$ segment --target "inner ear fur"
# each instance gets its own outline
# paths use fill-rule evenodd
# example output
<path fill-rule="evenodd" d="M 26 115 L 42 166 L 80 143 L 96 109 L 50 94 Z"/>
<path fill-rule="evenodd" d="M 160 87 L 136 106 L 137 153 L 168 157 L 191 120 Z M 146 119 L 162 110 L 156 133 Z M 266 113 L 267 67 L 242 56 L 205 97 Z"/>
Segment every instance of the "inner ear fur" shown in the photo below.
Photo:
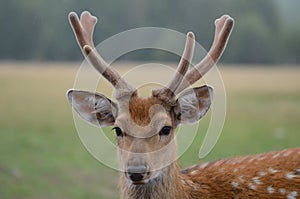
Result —
<path fill-rule="evenodd" d="M 190 89 L 188 89 L 181 93 L 177 100 L 177 104 L 174 110 L 178 123 L 185 124 L 190 124 L 194 123 L 198 121 L 206 114 L 209 109 L 212 102 L 213 96 L 213 88 L 205 85 L 206 86 L 197 87 Z"/>
<path fill-rule="evenodd" d="M 86 91 L 81 91 L 72 89 L 67 92 L 67 96 L 68 100 L 72 107 L 78 114 L 80 117 L 86 121 L 94 126 L 99 127 L 110 126 L 114 124 L 116 116 L 117 116 L 118 110 L 117 104 L 105 96 L 99 93 Z"/>

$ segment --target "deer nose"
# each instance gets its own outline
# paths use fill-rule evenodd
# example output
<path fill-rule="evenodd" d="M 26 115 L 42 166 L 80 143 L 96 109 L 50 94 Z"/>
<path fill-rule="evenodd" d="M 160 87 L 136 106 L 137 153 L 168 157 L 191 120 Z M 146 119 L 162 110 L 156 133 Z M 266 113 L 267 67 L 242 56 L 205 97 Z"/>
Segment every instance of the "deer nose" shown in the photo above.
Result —
<path fill-rule="evenodd" d="M 140 165 L 138 166 L 128 166 L 127 169 L 127 173 L 129 178 L 134 182 L 138 182 L 143 180 L 146 175 L 147 167 L 144 165 Z"/>

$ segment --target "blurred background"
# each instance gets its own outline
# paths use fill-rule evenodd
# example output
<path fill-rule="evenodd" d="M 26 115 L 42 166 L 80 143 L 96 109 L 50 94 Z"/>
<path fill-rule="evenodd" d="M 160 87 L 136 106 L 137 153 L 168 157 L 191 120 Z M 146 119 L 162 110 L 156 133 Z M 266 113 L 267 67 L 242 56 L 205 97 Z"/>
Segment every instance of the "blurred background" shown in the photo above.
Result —
<path fill-rule="evenodd" d="M 94 40 L 98 43 L 120 32 L 133 28 L 151 26 L 168 28 L 184 33 L 192 30 L 196 35 L 196 40 L 208 50 L 213 40 L 214 20 L 224 14 L 230 14 L 235 20 L 235 26 L 227 48 L 218 65 L 224 80 L 227 97 L 227 116 L 222 134 L 214 150 L 204 160 L 199 160 L 198 153 L 209 122 L 209 117 L 203 118 L 197 138 L 189 149 L 180 159 L 180 163 L 183 167 L 198 162 L 300 146 L 300 23 L 300 0 L 250 0 L 188 0 L 184 1 L 174 0 L 160 0 L 144 1 L 132 0 L 119 2 L 104 0 L 77 1 L 65 0 L 25 0 L 0 0 L 0 112 L 0 199 L 13 198 L 59 198 L 119 198 L 118 185 L 118 173 L 102 165 L 89 154 L 81 143 L 74 126 L 71 108 L 65 97 L 66 90 L 73 87 L 77 71 L 83 59 L 68 22 L 67 17 L 70 11 L 80 12 L 87 10 L 98 17 Z M 148 49 L 136 51 L 123 56 L 114 65 L 122 74 L 138 64 L 153 62 L 166 62 L 175 67 L 179 57 L 160 51 Z M 108 86 L 100 86 L 99 92 L 110 92 L 112 88 Z M 153 70 L 150 75 L 159 75 L 159 70 Z M 170 38 L 163 42 L 176 42 Z M 107 128 L 106 133 L 111 134 L 111 130 Z"/>
<path fill-rule="evenodd" d="M 296 0 L 290 0 L 286 1 L 274 0 L 261 1 L 257 0 L 249 1 L 227 0 L 204 0 L 200 1 L 194 0 L 182 1 L 178 0 L 166 1 L 144 1 L 132 0 L 124 2 L 104 1 L 98 1 L 92 0 L 88 2 L 83 1 L 57 0 L 50 1 L 42 0 L 37 2 L 33 0 L 22 1 L 18 0 L 5 1 L 1 0 L 0 5 L 1 16 L 0 20 L 1 26 L 0 39 L 1 43 L 0 54 L 0 59 L 7 60 L 63 60 L 81 60 L 82 58 L 74 40 L 67 18 L 68 12 L 73 11 L 81 12 L 87 10 L 97 15 L 100 23 L 96 27 L 95 41 L 99 42 L 113 35 L 128 29 L 147 26 L 155 26 L 173 29 L 185 33 L 189 31 L 195 31 L 197 40 L 205 47 L 209 48 L 212 41 L 214 28 L 213 24 L 214 20 L 223 14 L 229 14 L 235 18 L 237 27 L 234 31 L 228 49 L 221 61 L 231 63 L 300 63 L 300 40 L 299 36 L 300 28 L 299 24 L 300 14 L 298 10 L 300 6 L 300 2 Z M 145 52 L 127 58 L 131 60 L 168 59 L 154 53 Z"/>

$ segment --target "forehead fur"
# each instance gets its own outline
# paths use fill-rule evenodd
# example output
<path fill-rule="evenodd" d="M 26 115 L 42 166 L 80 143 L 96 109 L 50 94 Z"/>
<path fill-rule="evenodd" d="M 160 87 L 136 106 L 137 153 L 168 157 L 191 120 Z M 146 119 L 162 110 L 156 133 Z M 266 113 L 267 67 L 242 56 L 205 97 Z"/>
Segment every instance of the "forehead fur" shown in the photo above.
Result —
<path fill-rule="evenodd" d="M 149 124 L 151 120 L 150 117 L 149 112 L 152 106 L 157 104 L 162 105 L 160 101 L 156 98 L 152 97 L 146 98 L 136 97 L 132 97 L 129 103 L 129 111 L 132 119 L 136 124 L 141 126 L 145 126 Z"/>

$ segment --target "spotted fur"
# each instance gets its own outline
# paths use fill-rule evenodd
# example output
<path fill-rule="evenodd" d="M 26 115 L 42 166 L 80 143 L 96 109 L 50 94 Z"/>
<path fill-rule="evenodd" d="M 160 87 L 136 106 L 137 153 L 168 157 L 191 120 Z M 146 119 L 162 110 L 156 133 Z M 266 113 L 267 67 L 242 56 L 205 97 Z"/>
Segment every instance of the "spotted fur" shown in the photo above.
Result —
<path fill-rule="evenodd" d="M 126 179 L 122 178 L 121 183 L 124 199 L 150 199 L 161 198 L 172 199 L 176 198 L 191 199 L 227 199 L 236 198 L 245 199 L 249 198 L 266 199 L 293 199 L 300 198 L 300 175 L 296 174 L 299 170 L 300 164 L 300 148 L 295 148 L 282 151 L 272 152 L 263 154 L 219 160 L 212 162 L 195 165 L 179 171 L 178 163 L 175 162 L 164 170 L 163 174 L 157 178 L 144 185 L 129 185 L 125 183 Z M 272 157 L 277 154 L 281 154 L 275 158 Z M 264 157 L 263 161 L 260 157 Z"/>

